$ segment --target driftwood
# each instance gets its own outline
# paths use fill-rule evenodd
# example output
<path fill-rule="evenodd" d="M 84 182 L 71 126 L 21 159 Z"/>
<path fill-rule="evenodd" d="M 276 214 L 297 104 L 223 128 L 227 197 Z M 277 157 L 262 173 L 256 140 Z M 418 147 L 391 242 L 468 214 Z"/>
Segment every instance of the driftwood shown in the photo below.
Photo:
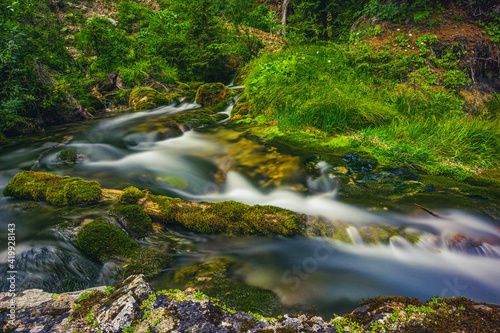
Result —
<path fill-rule="evenodd" d="M 419 205 L 416 203 L 414 204 L 426 212 L 435 217 L 440 218 L 441 218 L 441 217 L 430 210 L 424 207 Z"/>

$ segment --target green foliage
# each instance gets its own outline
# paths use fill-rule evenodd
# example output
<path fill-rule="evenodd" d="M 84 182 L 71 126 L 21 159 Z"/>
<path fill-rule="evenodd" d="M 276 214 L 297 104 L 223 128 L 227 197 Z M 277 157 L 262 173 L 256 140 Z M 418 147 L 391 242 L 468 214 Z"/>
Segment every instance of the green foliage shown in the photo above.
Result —
<path fill-rule="evenodd" d="M 128 52 L 127 41 L 124 32 L 118 29 L 110 19 L 104 17 L 96 16 L 88 19 L 86 23 L 76 37 L 78 41 L 77 47 L 82 50 L 85 58 L 83 59 L 84 63 L 88 63 L 89 67 L 88 71 L 91 73 L 102 72 L 108 73 L 116 69 L 126 56 Z"/>
<path fill-rule="evenodd" d="M 338 47 L 327 47 L 305 46 L 275 54 L 267 55 L 254 64 L 254 68 L 245 82 L 251 102 L 258 108 L 279 119 L 279 126 L 286 129 L 296 126 L 312 126 L 328 132 L 340 131 L 364 127 L 388 122 L 395 113 L 384 102 L 380 93 L 370 88 L 372 78 L 359 85 L 360 79 L 367 77 L 353 68 L 347 67 L 345 49 Z M 288 87 L 286 92 L 280 88 L 284 86 Z"/>
<path fill-rule="evenodd" d="M 369 0 L 299 0 L 291 2 L 291 14 L 288 20 L 290 24 L 287 28 L 286 32 L 288 36 L 292 41 L 297 43 L 333 40 L 347 40 L 353 23 L 358 19 L 364 6 Z"/>
<path fill-rule="evenodd" d="M 126 257 L 132 255 L 138 248 L 138 244 L 128 237 L 123 231 L 107 222 L 102 220 L 95 220 L 85 225 L 78 231 L 77 238 L 77 242 L 79 249 L 91 258 L 101 261 L 113 256 L 119 256 Z"/>
<path fill-rule="evenodd" d="M 375 16 L 382 20 L 387 20 L 395 22 L 401 22 L 408 19 L 412 19 L 417 23 L 424 21 L 433 13 L 428 8 L 437 8 L 438 12 L 442 12 L 441 2 L 438 0 L 419 0 L 397 1 L 370 0 L 363 10 L 366 15 Z"/>
<path fill-rule="evenodd" d="M 429 50 L 436 44 L 436 36 L 426 34 L 415 38 L 408 34 L 398 34 L 401 51 L 396 51 L 385 48 L 374 49 L 361 41 L 348 50 L 336 45 L 313 45 L 297 47 L 264 57 L 252 63 L 250 73 L 246 79 L 247 97 L 252 106 L 251 110 L 258 110 L 277 123 L 266 130 L 269 136 L 295 137 L 302 142 L 306 140 L 322 146 L 339 147 L 367 152 L 384 164 L 406 165 L 433 174 L 446 174 L 462 180 L 477 172 L 483 167 L 491 167 L 500 161 L 499 148 L 500 130 L 489 121 L 494 113 L 483 112 L 482 117 L 472 120 L 465 118 L 462 108 L 465 101 L 454 92 L 468 82 L 466 74 L 457 68 L 456 58 L 452 50 L 444 50 L 437 56 Z M 401 52 L 410 43 L 420 46 L 418 52 Z M 307 138 L 298 138 L 298 131 L 309 133 Z M 494 99 L 486 105 L 494 111 L 496 103 Z M 435 66 L 441 70 L 430 70 L 429 65 Z M 325 139 L 325 134 L 338 136 Z M 283 85 L 290 88 L 283 92 Z"/>

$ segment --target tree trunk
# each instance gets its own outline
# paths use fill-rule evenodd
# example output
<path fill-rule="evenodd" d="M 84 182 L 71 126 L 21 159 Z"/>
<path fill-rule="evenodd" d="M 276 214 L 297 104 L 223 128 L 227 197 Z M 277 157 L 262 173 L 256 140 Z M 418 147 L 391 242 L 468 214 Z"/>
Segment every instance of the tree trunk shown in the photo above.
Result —
<path fill-rule="evenodd" d="M 289 6 L 290 0 L 284 0 L 282 8 L 282 27 L 284 28 L 286 26 L 287 22 L 288 4 Z"/>

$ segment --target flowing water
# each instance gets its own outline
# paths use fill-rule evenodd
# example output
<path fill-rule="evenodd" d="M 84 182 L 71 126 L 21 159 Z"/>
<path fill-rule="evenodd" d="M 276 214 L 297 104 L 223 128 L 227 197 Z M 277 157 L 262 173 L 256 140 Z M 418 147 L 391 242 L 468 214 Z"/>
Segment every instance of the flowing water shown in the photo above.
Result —
<path fill-rule="evenodd" d="M 43 171 L 98 181 L 105 188 L 122 189 L 131 185 L 157 193 L 191 200 L 218 201 L 234 200 L 250 204 L 274 205 L 310 215 L 351 224 L 347 231 L 353 244 L 317 237 L 300 237 L 289 239 L 277 237 L 223 237 L 197 234 L 175 227 L 142 239 L 141 245 L 161 248 L 168 241 L 176 241 L 179 250 L 172 268 L 152 281 L 155 288 L 172 288 L 172 272 L 177 268 L 223 256 L 229 257 L 244 264 L 245 282 L 276 291 L 285 305 L 312 304 L 321 314 L 350 312 L 362 298 L 380 295 L 416 296 L 425 299 L 435 296 L 465 296 L 481 301 L 500 302 L 500 230 L 496 224 L 497 214 L 491 210 L 496 204 L 484 199 L 476 201 L 446 193 L 418 193 L 414 196 L 383 198 L 367 194 L 356 197 L 342 196 L 342 185 L 329 171 L 332 167 L 325 161 L 318 161 L 316 176 L 307 171 L 308 153 L 285 147 L 273 147 L 261 142 L 247 129 L 232 128 L 222 122 L 212 127 L 178 132 L 168 130 L 172 115 L 200 107 L 195 104 L 184 103 L 178 106 L 167 106 L 148 111 L 110 116 L 85 123 L 59 127 L 37 136 L 21 139 L 0 151 L 0 190 L 4 188 L 12 176 L 23 170 Z M 57 208 L 43 203 L 23 202 L 0 196 L 0 275 L 5 276 L 7 269 L 7 224 L 16 223 L 18 287 L 22 289 L 37 288 L 58 292 L 111 283 L 113 268 L 118 262 L 96 263 L 82 255 L 67 236 L 65 227 L 101 216 L 113 221 L 106 206 Z M 365 245 L 357 227 L 374 223 L 382 223 L 418 230 L 424 234 L 418 244 L 411 244 L 402 237 L 393 236 L 388 244 Z M 57 157 L 60 150 L 75 148 L 79 154 L 78 162 L 69 164 L 60 162 Z M 418 210 L 413 204 L 417 200 L 439 213 L 440 219 Z M 450 245 L 449 238 L 458 234 L 463 239 Z M 7 289 L 5 277 L 0 287 Z"/>

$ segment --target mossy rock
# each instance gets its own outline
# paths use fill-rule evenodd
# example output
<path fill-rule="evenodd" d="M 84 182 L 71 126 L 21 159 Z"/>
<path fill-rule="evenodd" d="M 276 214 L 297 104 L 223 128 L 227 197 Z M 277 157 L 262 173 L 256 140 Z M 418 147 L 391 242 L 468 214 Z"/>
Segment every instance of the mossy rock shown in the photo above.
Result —
<path fill-rule="evenodd" d="M 154 89 L 147 87 L 140 87 L 133 89 L 129 97 L 129 106 L 133 108 L 134 111 L 141 111 L 155 108 L 164 105 L 169 104 L 169 100 L 166 96 Z"/>
<path fill-rule="evenodd" d="M 125 188 L 123 193 L 120 195 L 119 200 L 118 198 L 119 203 L 126 204 L 136 204 L 138 200 L 144 197 L 144 193 L 140 190 L 134 186 L 130 186 L 130 187 Z"/>
<path fill-rule="evenodd" d="M 15 175 L 3 191 L 3 196 L 38 201 L 45 200 L 54 205 L 61 206 L 71 204 L 93 204 L 99 202 L 102 198 L 102 191 L 99 183 L 95 181 L 87 181 L 77 178 L 55 176 L 48 173 L 29 171 L 24 171 Z"/>
<path fill-rule="evenodd" d="M 146 277 L 151 278 L 156 276 L 160 274 L 163 269 L 168 268 L 172 261 L 172 255 L 165 251 L 161 251 L 150 249 L 141 249 L 133 253 L 131 259 L 131 263 L 127 265 L 123 268 L 123 274 L 127 277 L 131 275 L 144 274 Z"/>
<path fill-rule="evenodd" d="M 66 163 L 74 163 L 78 162 L 79 156 L 78 151 L 75 149 L 64 149 L 57 154 L 57 157 L 58 161 Z"/>
<path fill-rule="evenodd" d="M 124 205 L 118 204 L 114 206 L 113 212 L 119 216 L 121 221 L 126 229 L 130 231 L 135 237 L 142 237 L 152 230 L 152 221 L 151 219 L 142 208 L 136 205 Z"/>
<path fill-rule="evenodd" d="M 376 225 L 365 226 L 358 228 L 359 233 L 364 242 L 369 245 L 384 244 L 388 244 L 391 237 L 395 236 L 399 236 L 404 238 L 412 243 L 417 243 L 420 239 L 420 234 L 416 233 L 407 233 L 404 227 L 398 228 L 394 228 L 386 224 Z"/>
<path fill-rule="evenodd" d="M 353 243 L 347 231 L 349 225 L 342 223 L 333 221 L 329 221 L 323 218 L 319 217 L 308 222 L 307 227 L 307 235 L 314 237 L 324 237 L 333 239 L 341 241 L 347 243 Z"/>
<path fill-rule="evenodd" d="M 205 295 L 219 299 L 224 304 L 230 308 L 245 312 L 249 311 L 263 315 L 270 315 L 280 304 L 279 298 L 273 291 L 250 285 L 238 280 L 235 271 L 243 266 L 236 262 L 226 258 L 217 258 L 210 262 L 186 267 L 180 270 L 175 274 L 174 279 L 177 283 L 183 284 L 184 288 L 193 287 L 202 291 Z"/>
<path fill-rule="evenodd" d="M 223 120 L 227 119 L 230 117 L 227 114 L 223 113 L 219 114 L 217 114 L 215 115 L 215 119 L 218 123 L 219 122 Z"/>
<path fill-rule="evenodd" d="M 233 116 L 238 115 L 245 116 L 243 115 L 248 115 L 250 112 L 250 103 L 248 102 L 242 102 L 241 99 L 240 100 L 233 108 L 231 114 Z"/>
<path fill-rule="evenodd" d="M 154 217 L 160 221 L 176 223 L 196 232 L 208 234 L 247 235 L 280 235 L 289 237 L 296 235 L 304 234 L 305 215 L 295 213 L 288 210 L 272 206 L 264 206 L 256 205 L 252 206 L 233 201 L 220 202 L 216 203 L 201 203 L 197 204 L 183 205 L 180 199 L 174 199 L 164 196 L 155 196 L 151 195 L 149 199 L 158 205 L 158 214 Z"/>
<path fill-rule="evenodd" d="M 126 235 L 124 231 L 113 225 L 103 220 L 97 219 L 85 225 L 78 231 L 77 238 L 77 243 L 80 250 L 91 258 L 102 261 L 113 256 L 127 257 L 133 254 L 139 248 L 138 244 Z"/>
<path fill-rule="evenodd" d="M 232 260 L 223 257 L 217 258 L 209 262 L 190 266 L 180 269 L 174 276 L 174 281 L 177 283 L 182 283 L 186 287 L 194 287 L 200 284 L 200 282 L 217 277 L 226 277 L 235 273 L 236 270 L 242 267 L 242 266 L 233 260 Z"/>
<path fill-rule="evenodd" d="M 199 87 L 197 91 L 196 97 L 195 99 L 196 103 L 201 104 L 205 106 L 215 106 L 222 102 L 229 97 L 230 93 L 229 89 L 225 85 L 221 83 L 208 83 Z"/>

